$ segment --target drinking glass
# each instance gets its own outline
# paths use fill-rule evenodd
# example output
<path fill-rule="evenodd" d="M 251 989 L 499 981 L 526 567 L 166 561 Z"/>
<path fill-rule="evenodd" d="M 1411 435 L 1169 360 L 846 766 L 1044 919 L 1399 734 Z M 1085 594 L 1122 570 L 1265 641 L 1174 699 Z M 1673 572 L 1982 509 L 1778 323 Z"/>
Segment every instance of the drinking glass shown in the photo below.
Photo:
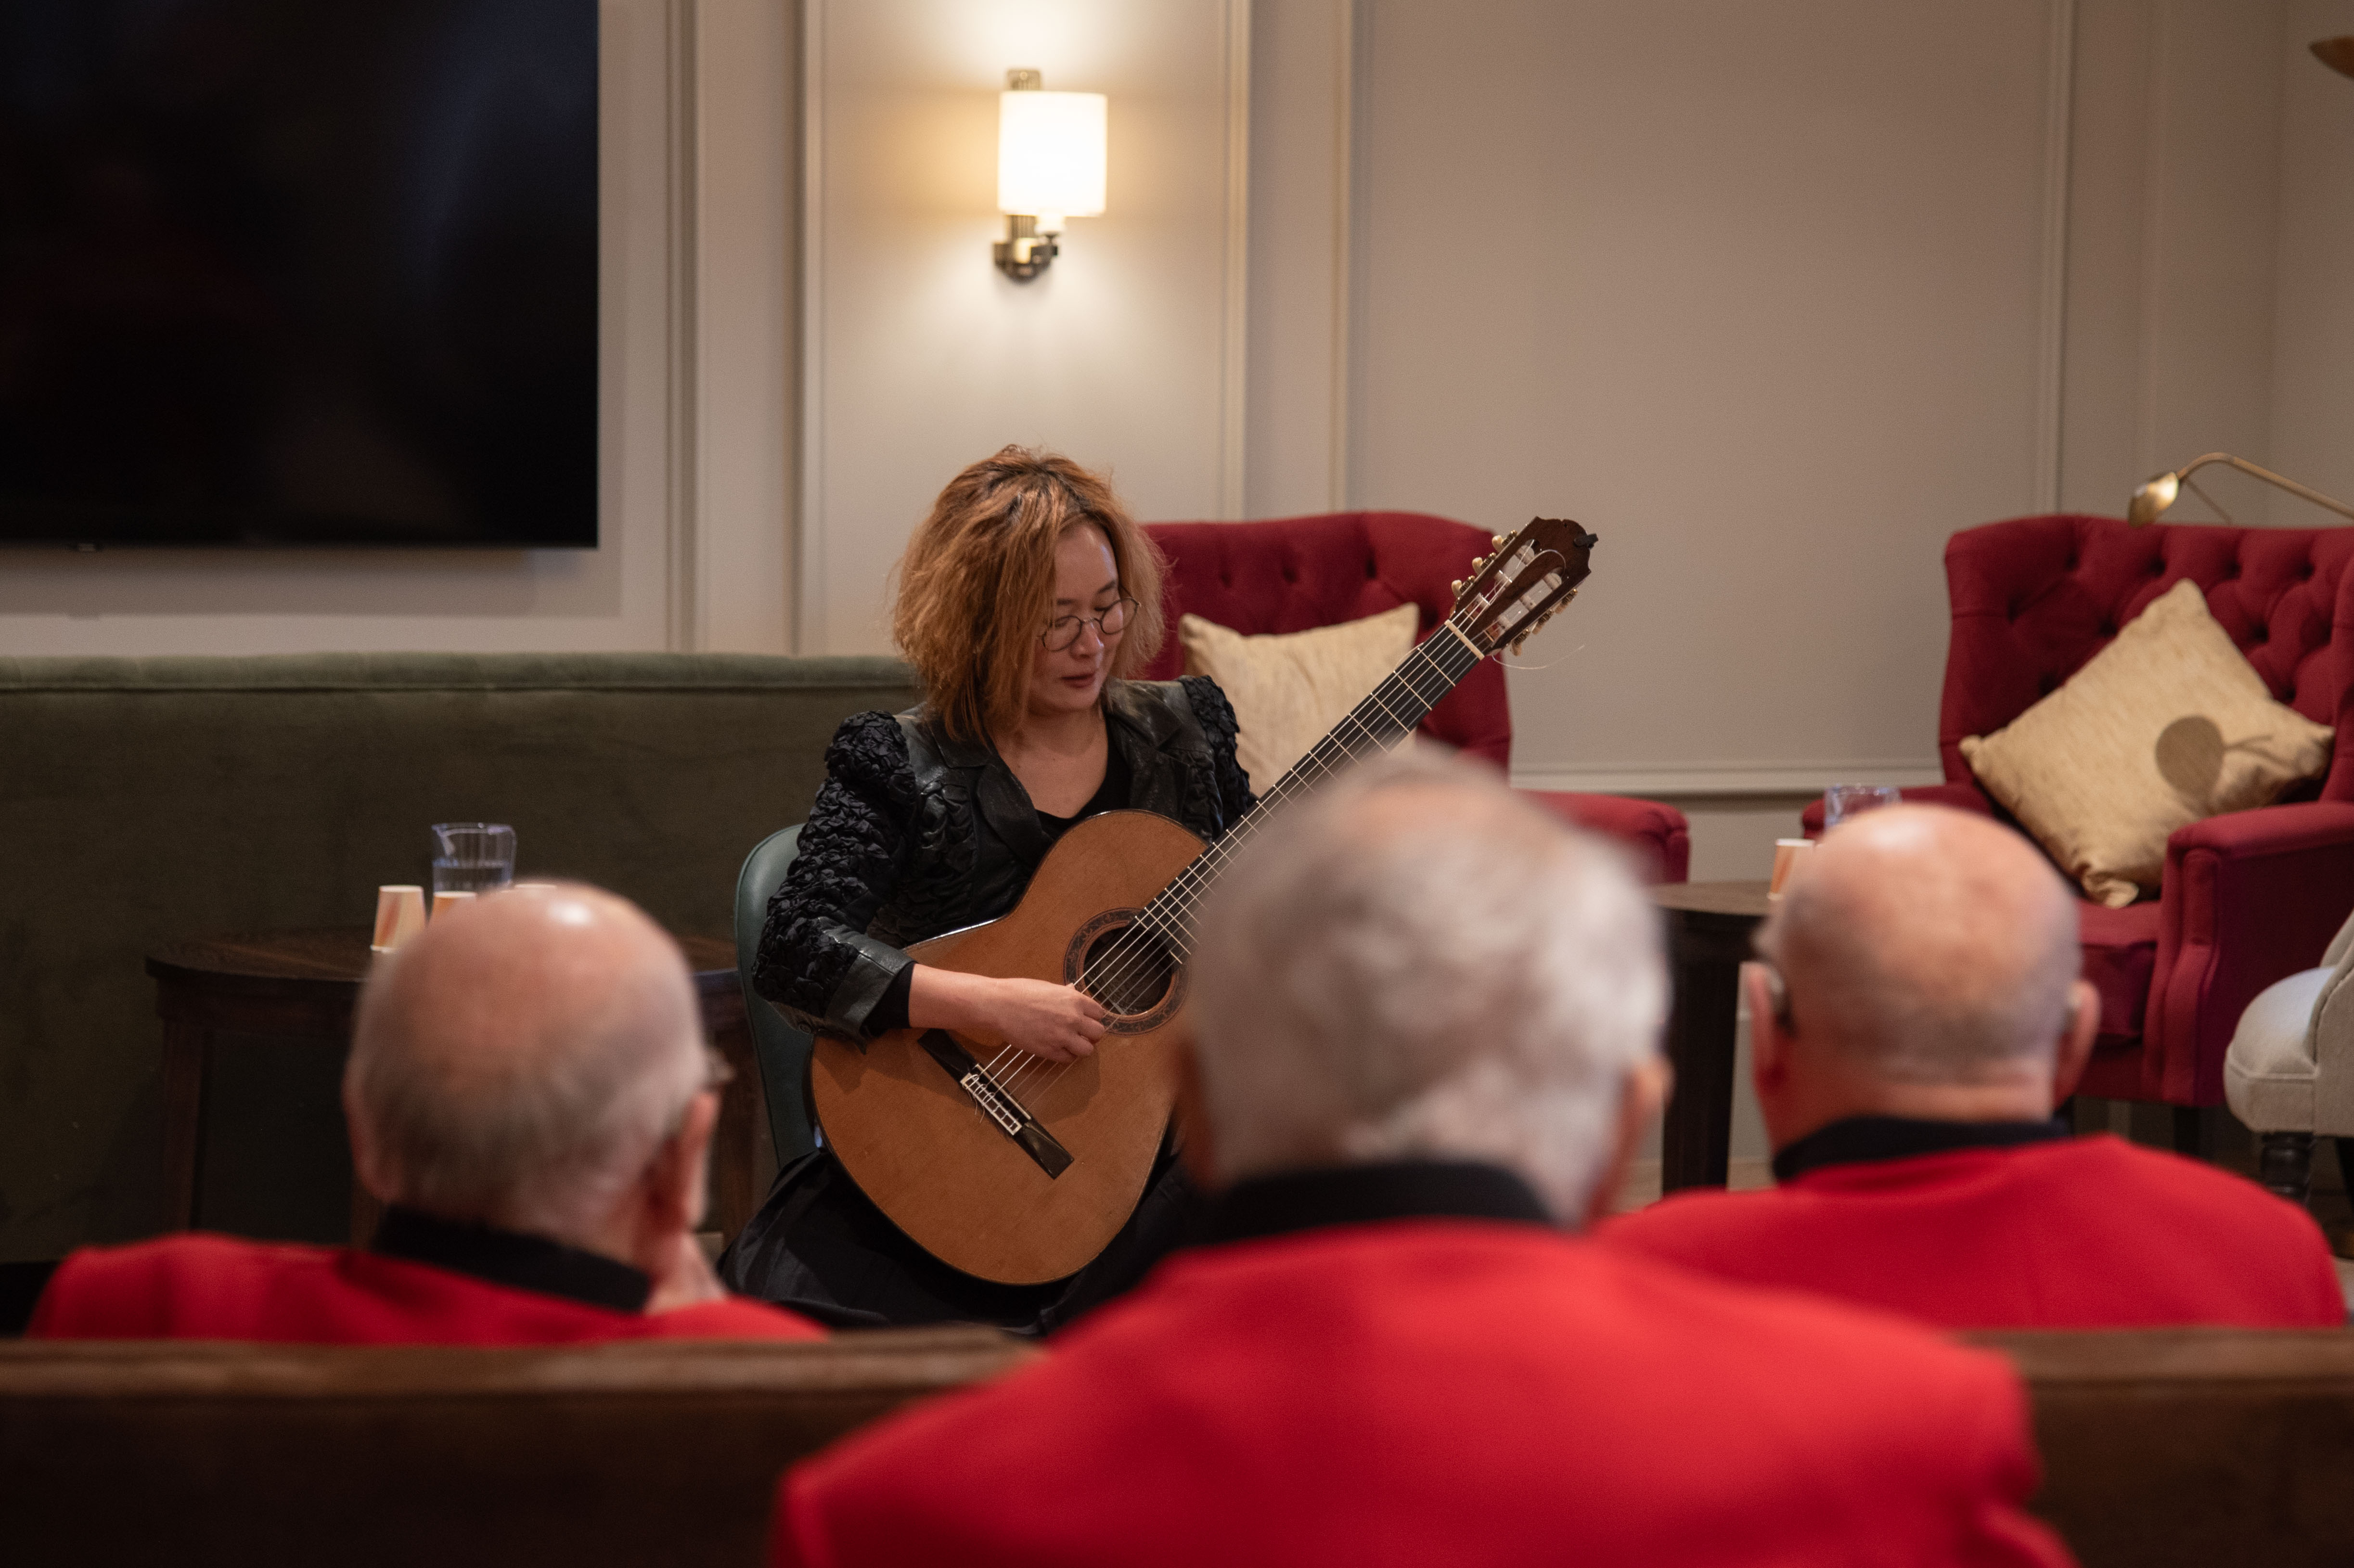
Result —
<path fill-rule="evenodd" d="M 1901 802 L 1901 789 L 1894 786 L 1866 784 L 1834 784 L 1827 789 L 1825 797 L 1825 827 L 1827 831 L 1844 821 L 1865 812 Z"/>
<path fill-rule="evenodd" d="M 461 822 L 433 825 L 436 852 L 432 867 L 432 889 L 436 896 L 450 892 L 480 893 L 504 887 L 512 883 L 515 858 L 515 832 L 511 826 L 491 823 Z"/>

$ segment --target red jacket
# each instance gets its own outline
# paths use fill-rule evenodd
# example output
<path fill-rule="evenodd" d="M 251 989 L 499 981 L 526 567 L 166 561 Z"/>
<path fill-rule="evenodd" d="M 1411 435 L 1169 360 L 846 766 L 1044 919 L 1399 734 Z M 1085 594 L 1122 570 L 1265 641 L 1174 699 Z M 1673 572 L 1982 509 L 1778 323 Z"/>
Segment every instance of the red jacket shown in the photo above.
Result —
<path fill-rule="evenodd" d="M 1746 1283 L 1816 1290 L 1957 1329 L 2126 1327 L 2174 1325 L 2343 1326 L 2348 1311 L 2323 1234 L 2306 1213 L 2244 1180 L 2182 1158 L 2101 1136 L 1822 1166 L 1767 1191 L 1681 1192 L 1605 1225 L 1601 1244 Z"/>
<path fill-rule="evenodd" d="M 348 1249 L 249 1242 L 191 1233 L 126 1246 L 77 1250 L 54 1273 L 27 1327 L 27 1338 L 222 1340 L 287 1343 L 545 1345 L 649 1338 L 812 1339 L 824 1337 L 821 1327 L 765 1304 L 738 1298 L 654 1314 L 626 1312 L 541 1292 L 510 1287 L 430 1265 Z"/>
<path fill-rule="evenodd" d="M 1788 1296 L 1743 1290 L 1617 1255 L 1535 1224 L 1462 1219 L 1404 1219 L 1322 1228 L 1178 1253 L 1133 1292 L 1055 1338 L 1050 1354 L 997 1383 L 948 1396 L 866 1429 L 790 1472 L 781 1487 L 771 1562 L 815 1565 L 1266 1564 L 2063 1564 L 2068 1555 L 2020 1507 L 2037 1481 L 2020 1387 L 2006 1363 L 1882 1318 Z"/>

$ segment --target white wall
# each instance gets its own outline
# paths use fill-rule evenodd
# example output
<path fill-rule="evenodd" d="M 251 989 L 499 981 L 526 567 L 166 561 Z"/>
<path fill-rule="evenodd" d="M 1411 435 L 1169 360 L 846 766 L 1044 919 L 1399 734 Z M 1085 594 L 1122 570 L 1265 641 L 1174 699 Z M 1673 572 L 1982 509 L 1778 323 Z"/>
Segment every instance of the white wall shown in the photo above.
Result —
<path fill-rule="evenodd" d="M 11 551 L 0 556 L 0 654 L 155 654 L 367 650 L 782 649 L 788 637 L 792 143 L 789 88 L 794 59 L 790 9 L 769 0 L 601 0 L 600 547 L 589 552 L 118 551 L 94 555 Z"/>
<path fill-rule="evenodd" d="M 2035 507 L 2050 422 L 2043 387 L 2058 302 L 2046 291 L 2053 156 L 2054 5 L 2044 0 L 1900 7 L 1866 0 L 1759 8 L 1738 0 L 1682 0 L 1638 7 L 1495 0 L 1442 7 L 1380 0 L 1359 7 L 1349 493 L 1354 504 L 1426 508 L 1501 528 L 1537 514 L 1575 515 L 1602 535 L 1592 584 L 1513 678 L 1516 774 L 1553 786 L 1659 790 L 1807 787 L 1835 776 L 1934 778 L 1934 719 L 1946 619 L 1937 551 L 1954 528 Z"/>
<path fill-rule="evenodd" d="M 1044 444 L 1109 473 L 1132 510 L 1152 519 L 1235 516 L 1241 509 L 1249 22 L 1246 0 L 1140 0 L 1116 6 L 1057 0 L 808 0 L 805 9 L 804 409 L 799 648 L 805 652 L 884 651 L 885 580 L 913 526 L 954 472 L 1007 443 Z M 1041 69 L 1045 87 L 1109 94 L 1109 166 L 1106 215 L 1071 220 L 1060 258 L 1043 277 L 1017 283 L 994 269 L 996 97 L 1014 67 Z"/>
<path fill-rule="evenodd" d="M 2285 6 L 2277 0 L 2080 0 L 2069 244 L 2067 370 L 2062 498 L 2067 507 L 2116 515 L 2140 480 L 2215 449 L 2269 463 L 2273 418 L 2276 296 Z M 2270 492 L 2230 473 L 2209 471 L 2198 477 L 2241 523 L 2262 524 L 2271 515 Z M 2173 520 L 2214 520 L 2196 496 L 2185 496 Z M 2329 75 L 2307 57 L 2307 70 Z"/>
<path fill-rule="evenodd" d="M 2340 499 L 2354 502 L 2354 81 L 2322 67 L 2306 50 L 2314 39 L 2354 34 L 2354 0 L 2291 0 L 2287 26 L 2278 42 L 2282 103 L 2277 292 L 2274 316 L 2271 467 Z M 2274 521 L 2306 526 L 2337 521 L 2305 503 L 2283 497 L 2272 504 Z"/>

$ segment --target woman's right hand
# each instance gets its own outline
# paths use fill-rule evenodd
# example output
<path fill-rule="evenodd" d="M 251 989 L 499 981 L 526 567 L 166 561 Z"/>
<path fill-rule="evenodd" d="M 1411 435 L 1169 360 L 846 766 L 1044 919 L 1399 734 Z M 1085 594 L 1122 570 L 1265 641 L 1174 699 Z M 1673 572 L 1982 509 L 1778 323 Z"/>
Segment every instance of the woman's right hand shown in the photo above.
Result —
<path fill-rule="evenodd" d="M 911 977 L 908 1012 L 910 1024 L 917 1028 L 944 1028 L 1003 1040 L 1009 1044 L 1046 1060 L 1067 1063 L 1090 1054 L 1106 1030 L 1102 1004 L 1074 987 L 1029 979 L 1007 979 L 973 975 L 917 964 Z"/>

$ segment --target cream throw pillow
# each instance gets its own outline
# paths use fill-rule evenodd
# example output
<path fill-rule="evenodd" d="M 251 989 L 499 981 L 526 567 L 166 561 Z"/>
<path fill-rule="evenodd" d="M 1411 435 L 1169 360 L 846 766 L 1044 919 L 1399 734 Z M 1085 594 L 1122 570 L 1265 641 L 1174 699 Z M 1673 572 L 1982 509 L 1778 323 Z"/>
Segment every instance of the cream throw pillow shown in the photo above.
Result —
<path fill-rule="evenodd" d="M 1180 617 L 1179 630 L 1186 674 L 1207 675 L 1218 683 L 1237 715 L 1237 758 L 1258 793 L 1267 789 L 1403 662 L 1415 644 L 1420 611 L 1410 603 L 1360 620 L 1289 634 L 1246 635 L 1189 613 Z"/>
<path fill-rule="evenodd" d="M 2268 804 L 2291 782 L 2320 774 L 2329 762 L 2335 732 L 2273 700 L 2263 681 L 2210 613 L 2199 586 L 2186 578 L 2153 602 L 2066 683 L 1991 736 L 1964 738 L 1960 748 L 1982 784 L 2095 899 L 2115 908 L 2159 884 L 2168 835 L 2191 821 Z"/>

